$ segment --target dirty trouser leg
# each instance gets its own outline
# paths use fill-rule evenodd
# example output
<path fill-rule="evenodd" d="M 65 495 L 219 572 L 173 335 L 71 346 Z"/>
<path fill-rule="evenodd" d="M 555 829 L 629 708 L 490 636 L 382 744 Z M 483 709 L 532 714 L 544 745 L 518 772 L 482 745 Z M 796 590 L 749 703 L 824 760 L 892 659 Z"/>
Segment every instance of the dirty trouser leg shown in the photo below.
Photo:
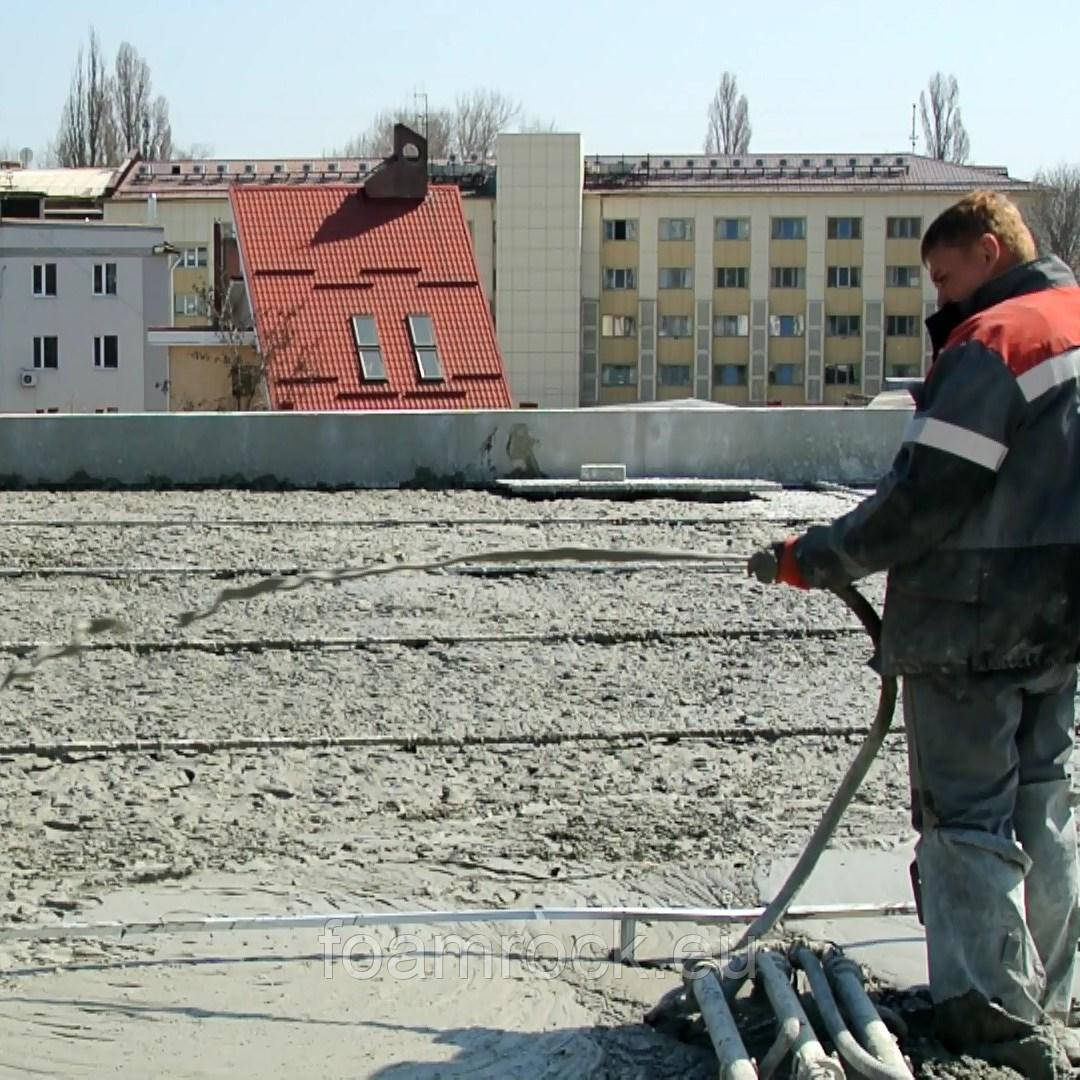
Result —
<path fill-rule="evenodd" d="M 996 1002 L 1016 1019 L 1036 1023 L 1043 1019 L 1044 969 L 1025 920 L 1024 879 L 1032 862 L 1014 837 L 1013 820 L 1020 765 L 1016 739 L 1022 717 L 1022 676 L 985 675 L 917 675 L 904 678 L 904 712 L 912 774 L 913 822 L 921 835 L 916 852 L 920 877 L 931 995 L 937 1005 L 963 998 Z M 963 1010 L 974 1022 L 971 1007 Z"/>
<path fill-rule="evenodd" d="M 1073 744 L 1074 703 L 1076 687 L 1076 668 L 1071 664 L 1046 671 L 1041 678 L 1026 684 L 1018 735 L 1019 779 L 1014 816 L 1015 835 L 1033 863 L 1025 880 L 1026 920 L 1047 975 L 1043 1007 L 1055 1019 L 1067 1023 L 1080 927 L 1078 900 L 1076 834 L 1070 799 L 1069 767 Z"/>

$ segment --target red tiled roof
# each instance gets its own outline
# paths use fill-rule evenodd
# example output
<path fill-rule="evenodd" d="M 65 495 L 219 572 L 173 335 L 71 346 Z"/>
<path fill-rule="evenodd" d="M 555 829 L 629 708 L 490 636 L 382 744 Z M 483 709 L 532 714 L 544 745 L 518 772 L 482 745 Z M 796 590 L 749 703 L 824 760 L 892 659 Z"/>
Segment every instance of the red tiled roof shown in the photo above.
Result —
<path fill-rule="evenodd" d="M 488 303 L 481 284 L 457 187 L 433 185 L 424 200 L 369 199 L 358 186 L 298 187 L 270 186 L 233 187 L 230 198 L 259 341 L 269 354 L 268 377 L 272 408 L 306 410 L 381 409 L 510 408 L 511 400 Z M 349 319 L 355 314 L 374 314 L 388 381 L 367 383 L 362 377 Z M 422 382 L 406 323 L 409 314 L 428 314 L 432 318 L 443 375 L 442 382 Z"/>

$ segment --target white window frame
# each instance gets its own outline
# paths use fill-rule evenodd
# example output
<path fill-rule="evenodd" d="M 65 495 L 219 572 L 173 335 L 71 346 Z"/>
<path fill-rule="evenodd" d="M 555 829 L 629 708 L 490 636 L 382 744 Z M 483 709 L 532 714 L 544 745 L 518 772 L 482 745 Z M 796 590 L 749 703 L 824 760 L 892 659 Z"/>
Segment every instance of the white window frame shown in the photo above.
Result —
<path fill-rule="evenodd" d="M 689 363 L 681 364 L 662 363 L 658 364 L 657 379 L 658 386 L 679 387 L 688 387 L 692 385 L 693 377 L 692 367 Z M 685 377 L 677 380 L 670 379 L 665 373 L 674 371 L 685 372 Z"/>
<path fill-rule="evenodd" d="M 183 259 L 181 264 L 183 268 L 206 268 L 208 264 L 208 248 L 204 245 L 198 245 L 185 248 L 183 254 Z"/>
<path fill-rule="evenodd" d="M 801 337 L 805 336 L 805 317 L 801 315 L 769 315 L 769 336 L 781 338 Z M 797 332 L 790 334 L 780 333 L 785 319 L 792 320 Z"/>
<path fill-rule="evenodd" d="M 886 270 L 886 287 L 897 288 L 916 288 L 921 287 L 921 268 L 917 266 L 905 265 L 887 265 Z M 898 279 L 901 275 L 901 271 L 906 279 L 902 284 Z"/>
<path fill-rule="evenodd" d="M 862 221 L 861 217 L 839 216 L 827 218 L 827 239 L 846 240 L 861 240 L 861 227 Z M 841 222 L 847 223 L 848 235 L 841 235 Z"/>
<path fill-rule="evenodd" d="M 58 263 L 34 263 L 32 270 L 32 293 L 35 298 L 55 298 L 58 293 Z M 53 282 L 53 292 L 48 292 L 48 272 L 51 267 Z"/>
<path fill-rule="evenodd" d="M 742 266 L 717 266 L 715 273 L 715 289 L 747 289 L 749 284 L 749 268 Z M 734 278 L 734 283 L 728 282 L 730 277 Z"/>
<path fill-rule="evenodd" d="M 692 242 L 694 238 L 694 220 L 690 218 L 668 217 L 658 219 L 658 241 L 663 242 Z"/>
<path fill-rule="evenodd" d="M 722 388 L 730 388 L 748 385 L 748 366 L 744 363 L 726 362 L 714 363 L 713 378 L 714 386 Z M 733 370 L 739 373 L 735 381 L 726 381 L 720 373 L 727 370 Z"/>
<path fill-rule="evenodd" d="M 857 314 L 828 314 L 826 318 L 826 337 L 849 338 L 862 337 L 862 325 L 861 316 Z M 835 329 L 830 329 L 830 326 L 836 327 L 841 325 L 845 328 L 844 332 L 839 332 Z M 855 328 L 853 330 L 853 319 Z"/>
<path fill-rule="evenodd" d="M 773 266 L 771 270 L 771 287 L 775 289 L 806 289 L 806 267 L 792 266 Z M 785 283 L 785 277 L 789 277 L 790 281 Z"/>
<path fill-rule="evenodd" d="M 365 382 L 388 382 L 388 377 L 382 352 L 378 329 L 377 318 L 374 313 L 361 312 L 350 317 L 350 325 L 361 371 L 361 375 Z M 371 335 L 361 334 L 360 320 L 371 320 L 373 331 Z"/>
<path fill-rule="evenodd" d="M 93 295 L 100 297 L 118 295 L 118 264 L 114 262 L 93 263 L 92 281 Z M 110 282 L 109 269 L 112 273 L 112 289 L 107 288 Z"/>
<path fill-rule="evenodd" d="M 603 289 L 610 291 L 632 291 L 636 289 L 636 267 L 604 267 L 602 274 Z M 623 283 L 619 284 L 620 279 Z"/>
<path fill-rule="evenodd" d="M 887 216 L 886 227 L 886 239 L 918 239 L 922 233 L 921 217 L 907 216 Z"/>
<path fill-rule="evenodd" d="M 96 370 L 107 370 L 111 371 L 119 369 L 119 335 L 109 334 L 107 335 L 98 335 L 93 338 L 93 365 Z M 106 354 L 106 343 L 110 338 L 116 342 L 114 364 L 108 364 Z"/>
<path fill-rule="evenodd" d="M 614 218 L 610 219 L 604 218 L 603 223 L 603 238 L 605 242 L 623 242 L 636 241 L 638 237 L 637 229 L 638 225 L 637 219 L 627 218 Z M 624 236 L 619 238 L 614 234 L 618 231 L 617 227 L 621 224 L 623 226 Z"/>
<path fill-rule="evenodd" d="M 713 337 L 718 338 L 741 338 L 749 336 L 749 314 L 715 314 L 713 322 Z M 736 333 L 716 333 L 719 327 L 728 325 L 725 320 L 736 320 Z M 745 332 L 738 332 L 742 326 L 746 326 Z"/>
<path fill-rule="evenodd" d="M 658 271 L 658 289 L 687 290 L 694 288 L 692 267 L 661 267 Z M 665 276 L 667 276 L 667 284 L 665 284 Z M 680 284 L 672 284 L 676 280 Z"/>
<path fill-rule="evenodd" d="M 57 335 L 39 335 L 33 337 L 32 355 L 33 359 L 33 369 L 38 370 L 59 370 L 59 339 Z M 46 341 L 55 341 L 55 365 L 46 365 Z"/>
<path fill-rule="evenodd" d="M 885 337 L 913 338 L 919 335 L 918 317 L 910 314 L 887 314 L 885 318 Z M 911 327 L 911 332 L 898 333 L 889 331 L 890 320 L 895 328 L 895 320 L 905 319 L 905 327 Z"/>
<path fill-rule="evenodd" d="M 771 218 L 770 233 L 771 239 L 782 240 L 806 240 L 806 217 L 779 215 Z M 781 223 L 792 222 L 794 235 L 785 235 Z"/>
<path fill-rule="evenodd" d="M 631 316 L 606 314 L 601 316 L 601 336 L 605 338 L 631 338 L 635 336 L 637 331 L 635 318 Z"/>
<path fill-rule="evenodd" d="M 692 315 L 661 315 L 658 320 L 657 327 L 658 337 L 676 340 L 683 340 L 693 337 L 694 330 Z M 675 320 L 679 320 L 678 326 L 681 332 L 675 332 L 665 331 L 665 325 L 670 326 Z"/>
<path fill-rule="evenodd" d="M 407 323 L 419 377 L 423 383 L 445 382 L 440 354 L 438 348 L 433 318 L 430 314 L 417 312 L 407 315 Z M 429 328 L 431 333 L 424 333 Z M 428 365 L 434 363 L 433 369 Z"/>
<path fill-rule="evenodd" d="M 637 381 L 634 366 L 630 364 L 615 364 L 603 363 L 601 367 L 601 385 L 605 387 L 615 387 L 636 386 Z M 625 378 L 616 378 L 608 374 L 616 371 L 628 373 Z"/>
<path fill-rule="evenodd" d="M 743 217 L 716 217 L 714 221 L 714 241 L 745 241 L 750 239 L 750 219 Z M 735 222 L 736 237 L 727 236 L 727 226 L 729 222 Z M 723 225 L 723 235 L 720 234 Z"/>

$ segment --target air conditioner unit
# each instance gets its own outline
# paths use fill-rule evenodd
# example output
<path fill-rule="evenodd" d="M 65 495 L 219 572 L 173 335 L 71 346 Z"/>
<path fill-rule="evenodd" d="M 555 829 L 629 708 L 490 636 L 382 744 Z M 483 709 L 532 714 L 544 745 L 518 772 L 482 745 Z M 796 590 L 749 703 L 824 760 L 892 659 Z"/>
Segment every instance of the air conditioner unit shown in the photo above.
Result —
<path fill-rule="evenodd" d="M 31 388 L 37 386 L 38 382 L 38 375 L 37 371 L 30 369 L 23 369 L 20 373 L 20 385 L 25 388 Z"/>

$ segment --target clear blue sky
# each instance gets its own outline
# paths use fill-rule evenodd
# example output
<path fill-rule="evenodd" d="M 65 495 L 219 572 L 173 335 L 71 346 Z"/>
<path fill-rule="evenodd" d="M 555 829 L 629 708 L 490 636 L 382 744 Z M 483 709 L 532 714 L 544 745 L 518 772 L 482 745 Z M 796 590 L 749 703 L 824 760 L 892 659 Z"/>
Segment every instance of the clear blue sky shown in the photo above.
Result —
<path fill-rule="evenodd" d="M 434 108 L 475 85 L 492 86 L 520 100 L 529 114 L 583 135 L 586 153 L 701 152 L 706 104 L 723 69 L 734 70 L 750 102 L 754 149 L 765 152 L 881 151 L 907 149 L 912 104 L 933 70 L 956 74 L 974 162 L 1007 165 L 1014 176 L 1028 176 L 1041 165 L 1080 160 L 1080 0 L 1040 0 L 1027 6 L 1011 0 L 898 0 L 885 6 L 871 0 L 761 0 L 755 2 L 548 0 L 542 3 L 308 0 L 128 2 L 37 0 L 5 5 L 0 83 L 0 147 L 28 145 L 39 153 L 55 133 L 76 51 L 92 20 L 110 57 L 123 39 L 131 42 L 151 64 L 155 86 L 170 102 L 175 142 L 207 144 L 217 157 L 308 156 L 328 151 L 365 127 L 375 111 L 426 90 Z"/>

